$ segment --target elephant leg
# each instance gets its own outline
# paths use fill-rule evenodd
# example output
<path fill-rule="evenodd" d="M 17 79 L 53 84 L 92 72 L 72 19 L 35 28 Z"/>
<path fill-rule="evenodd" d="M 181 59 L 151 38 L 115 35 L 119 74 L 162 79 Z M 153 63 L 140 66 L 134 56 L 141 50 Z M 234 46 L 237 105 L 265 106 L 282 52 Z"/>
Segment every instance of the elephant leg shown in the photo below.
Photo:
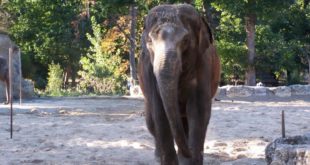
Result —
<path fill-rule="evenodd" d="M 183 165 L 191 165 L 191 161 L 190 160 L 192 159 L 183 156 L 179 151 L 178 153 L 178 159 L 180 164 Z M 189 138 L 189 131 L 188 118 L 186 117 L 182 117 L 183 129 L 184 127 L 185 133 L 187 138 Z"/>
<path fill-rule="evenodd" d="M 182 159 L 182 164 L 187 165 L 201 165 L 203 164 L 204 142 L 206 134 L 207 127 L 210 119 L 211 111 L 211 100 L 196 97 L 198 95 L 194 95 L 189 101 L 187 107 L 188 120 L 189 128 L 189 146 L 191 150 L 192 154 L 192 157 L 188 159 L 181 157 Z"/>
<path fill-rule="evenodd" d="M 147 127 L 152 136 L 154 137 L 155 141 L 155 155 L 159 162 L 160 160 L 160 151 L 157 140 L 156 135 L 155 125 L 154 120 L 154 114 L 152 114 L 152 112 L 155 113 L 154 112 L 150 104 L 148 103 L 150 102 L 146 102 L 145 107 L 145 118 Z"/>
<path fill-rule="evenodd" d="M 188 120 L 186 113 L 186 103 L 180 103 L 180 107 L 179 107 L 180 109 L 181 117 L 184 130 L 186 137 L 186 138 L 190 138 L 187 136 L 189 135 Z"/>
<path fill-rule="evenodd" d="M 160 97 L 158 95 L 154 97 L 153 104 L 155 127 L 156 133 L 155 138 L 157 150 L 159 151 L 161 161 L 161 165 L 177 165 L 178 161 L 176 153 L 174 146 L 174 141 L 167 117 L 166 116 L 162 102 Z"/>
<path fill-rule="evenodd" d="M 187 138 L 189 138 L 189 127 L 188 129 L 189 125 L 188 127 L 188 121 L 187 117 L 182 117 L 182 119 L 183 127 L 185 131 L 184 131 Z"/>

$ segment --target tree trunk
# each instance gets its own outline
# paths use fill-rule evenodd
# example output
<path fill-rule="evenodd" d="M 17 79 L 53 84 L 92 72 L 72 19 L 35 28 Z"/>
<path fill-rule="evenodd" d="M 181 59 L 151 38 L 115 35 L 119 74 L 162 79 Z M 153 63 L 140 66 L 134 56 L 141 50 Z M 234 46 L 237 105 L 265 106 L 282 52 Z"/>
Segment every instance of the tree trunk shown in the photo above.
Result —
<path fill-rule="evenodd" d="M 309 68 L 308 73 L 308 84 L 310 84 L 310 55 L 307 56 L 308 64 L 308 70 Z"/>
<path fill-rule="evenodd" d="M 306 8 L 308 5 L 310 1 L 310 0 L 303 0 L 303 9 L 307 9 Z"/>
<path fill-rule="evenodd" d="M 245 17 L 245 23 L 246 37 L 247 35 L 246 42 L 246 43 L 248 51 L 247 57 L 248 55 L 248 66 L 247 68 L 245 78 L 246 76 L 245 84 L 251 86 L 255 86 L 256 82 L 255 64 L 255 33 L 256 15 L 254 14 L 247 14 Z"/>
<path fill-rule="evenodd" d="M 205 1 L 203 1 L 204 15 L 204 16 L 206 19 L 212 30 L 213 32 L 215 28 L 215 27 L 213 23 L 213 20 L 211 11 L 210 4 L 206 4 L 208 3 Z"/>
<path fill-rule="evenodd" d="M 131 78 L 133 82 L 130 83 L 134 83 L 137 81 L 137 77 L 135 61 L 135 49 L 136 45 L 135 41 L 136 33 L 135 28 L 136 30 L 137 14 L 137 8 L 135 4 L 131 4 L 130 9 L 131 21 L 130 38 L 130 71 Z M 134 84 L 130 84 L 132 85 Z"/>
<path fill-rule="evenodd" d="M 71 69 L 71 76 L 72 82 L 71 83 L 71 87 L 76 87 L 77 83 L 76 84 L 76 79 L 78 68 L 76 65 L 73 65 Z"/>
<path fill-rule="evenodd" d="M 89 5 L 90 5 L 88 0 L 86 0 L 85 4 L 86 12 L 87 19 L 91 18 L 90 17 L 90 12 Z"/>

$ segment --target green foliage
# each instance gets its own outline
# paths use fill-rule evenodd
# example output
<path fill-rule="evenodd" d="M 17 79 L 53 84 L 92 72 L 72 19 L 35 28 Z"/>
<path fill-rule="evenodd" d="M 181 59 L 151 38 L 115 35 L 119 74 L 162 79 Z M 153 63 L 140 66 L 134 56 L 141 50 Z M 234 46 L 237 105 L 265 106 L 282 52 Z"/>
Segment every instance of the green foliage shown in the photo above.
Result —
<path fill-rule="evenodd" d="M 281 9 L 288 7 L 292 2 L 292 0 L 271 0 L 273 1 L 267 0 L 236 0 L 232 1 L 222 0 L 205 0 L 211 2 L 211 4 L 216 10 L 221 11 L 225 11 L 233 14 L 240 18 L 243 18 L 246 14 L 251 13 L 252 13 L 256 14 L 259 18 L 263 18 L 267 17 L 269 18 L 275 14 L 277 14 L 278 10 Z"/>
<path fill-rule="evenodd" d="M 60 66 L 61 65 L 57 64 L 51 63 L 53 64 L 49 64 L 48 69 L 48 82 L 46 90 L 47 93 L 52 96 L 61 96 L 61 90 L 63 82 L 62 78 L 63 76 L 63 71 Z"/>
<path fill-rule="evenodd" d="M 223 11 L 220 16 L 220 23 L 216 30 L 217 30 L 216 41 L 217 39 L 217 47 L 218 53 L 221 57 L 222 72 L 224 73 L 222 76 L 222 81 L 226 84 L 232 84 L 234 80 L 239 80 L 239 81 L 244 79 L 245 69 L 247 65 L 247 58 L 246 53 L 247 51 L 245 43 L 245 33 L 243 23 L 244 23 L 242 19 L 237 17 L 237 16 L 227 12 Z"/>
<path fill-rule="evenodd" d="M 49 64 L 53 61 L 60 64 L 64 68 L 68 67 L 77 70 L 78 64 L 80 57 L 85 51 L 87 44 L 86 36 L 85 35 L 88 24 L 86 20 L 81 16 L 79 16 L 83 5 L 81 0 L 61 1 L 63 0 L 47 1 L 42 0 L 32 1 L 25 1 L 13 0 L 5 4 L 5 8 L 8 13 L 10 13 L 12 20 L 12 25 L 9 29 L 9 32 L 12 38 L 21 48 L 23 56 L 29 56 L 25 59 L 31 59 L 33 64 L 37 68 L 32 70 L 26 70 L 31 73 L 23 74 L 34 80 L 38 77 L 45 80 L 47 76 L 46 72 Z"/>
<path fill-rule="evenodd" d="M 224 40 L 221 40 L 217 42 L 218 55 L 219 54 L 221 55 L 221 59 L 222 71 L 224 73 L 222 76 L 222 81 L 226 84 L 231 84 L 233 80 L 234 79 L 239 81 L 245 78 L 243 76 L 245 72 L 246 60 L 246 50 L 245 46 L 240 44 L 238 45 L 231 42 L 228 42 Z"/>
<path fill-rule="evenodd" d="M 302 3 L 305 1 L 297 1 L 289 7 L 281 11 L 279 15 L 270 24 L 272 31 L 282 36 L 283 38 L 282 40 L 285 44 L 285 49 L 281 52 L 282 56 L 280 63 L 285 70 L 287 70 L 287 84 L 302 83 L 303 80 L 301 76 L 303 71 L 308 68 L 306 64 L 310 65 L 307 61 L 307 58 L 310 57 L 309 51 L 310 33 L 309 28 L 310 30 L 310 7 Z"/>
<path fill-rule="evenodd" d="M 203 11 L 203 6 L 204 8 L 203 1 L 204 0 L 195 0 L 194 3 L 195 8 L 199 11 Z"/>
<path fill-rule="evenodd" d="M 224 74 L 224 82 L 230 82 L 226 79 L 230 77 L 235 77 L 232 71 L 238 70 L 239 72 L 237 77 L 243 77 L 244 70 L 247 66 L 247 49 L 245 45 L 246 38 L 245 33 L 245 22 L 244 18 L 249 14 L 254 14 L 257 18 L 255 36 L 255 50 L 256 54 L 255 61 L 255 67 L 258 72 L 278 75 L 279 80 L 283 71 L 299 68 L 300 60 L 297 60 L 294 56 L 301 54 L 293 50 L 298 50 L 298 47 L 295 42 L 288 42 L 287 37 L 291 37 L 299 41 L 297 32 L 301 29 L 310 29 L 308 28 L 301 28 L 298 22 L 304 22 L 306 19 L 299 14 L 300 10 L 292 12 L 287 11 L 287 9 L 292 10 L 297 3 L 294 4 L 291 0 L 280 1 L 280 0 L 273 1 L 263 0 L 238 0 L 233 3 L 223 0 L 210 0 L 207 2 L 220 13 L 220 23 L 216 30 L 217 33 L 218 47 L 221 58 L 222 66 Z M 292 26 L 288 26 L 288 19 L 295 20 L 291 22 L 297 23 L 298 27 Z M 281 29 L 281 27 L 290 28 L 292 29 Z"/>
<path fill-rule="evenodd" d="M 290 85 L 296 84 L 300 84 L 302 79 L 300 72 L 296 69 L 295 69 L 290 72 L 289 73 L 290 75 L 287 81 L 288 81 L 287 84 Z"/>
<path fill-rule="evenodd" d="M 109 50 L 103 50 L 102 46 L 102 42 L 103 38 L 102 37 L 104 32 L 99 24 L 97 24 L 95 19 L 93 16 L 91 20 L 92 21 L 93 35 L 88 34 L 87 36 L 91 44 L 91 46 L 87 55 L 81 58 L 80 63 L 82 64 L 82 68 L 79 74 L 82 78 L 79 85 L 81 90 L 85 92 L 94 92 L 98 94 L 123 94 L 126 89 L 126 75 L 123 73 L 122 68 L 123 61 L 121 59 L 119 50 L 114 50 L 114 52 L 109 52 Z"/>
<path fill-rule="evenodd" d="M 61 68 L 68 74 L 72 85 L 65 89 L 61 89 L 61 85 L 53 95 L 77 95 L 82 93 L 107 94 L 126 94 L 126 80 L 129 74 L 129 50 L 130 22 L 129 7 L 133 4 L 138 7 L 136 38 L 137 46 L 135 52 L 137 59 L 140 51 L 140 42 L 144 17 L 151 8 L 159 4 L 170 3 L 184 3 L 185 0 L 104 0 L 95 1 L 75 0 L 66 1 L 60 0 L 49 1 L 39 0 L 31 1 L 11 0 L 0 6 L 0 32 L 3 28 L 10 33 L 12 39 L 21 47 L 22 53 L 23 75 L 34 80 L 36 88 L 42 89 L 46 88 L 50 95 L 52 88 L 50 84 L 58 84 L 50 77 L 56 77 L 56 70 Z M 310 57 L 310 9 L 308 4 L 303 3 L 308 1 L 298 0 L 294 1 L 290 0 L 237 0 L 233 2 L 225 0 L 196 0 L 191 2 L 202 15 L 213 16 L 212 27 L 215 32 L 216 46 L 221 57 L 222 69 L 222 80 L 227 84 L 232 83 L 233 79 L 244 80 L 244 75 L 248 66 L 245 24 L 245 16 L 252 14 L 256 15 L 255 48 L 256 56 L 254 64 L 257 72 L 275 75 L 276 79 L 287 84 L 302 82 L 302 76 L 308 68 L 307 64 Z M 53 61 L 61 67 L 53 68 L 49 65 Z M 77 88 L 72 84 L 75 79 L 77 80 Z M 88 16 L 88 10 L 90 16 L 95 17 L 91 19 Z"/>

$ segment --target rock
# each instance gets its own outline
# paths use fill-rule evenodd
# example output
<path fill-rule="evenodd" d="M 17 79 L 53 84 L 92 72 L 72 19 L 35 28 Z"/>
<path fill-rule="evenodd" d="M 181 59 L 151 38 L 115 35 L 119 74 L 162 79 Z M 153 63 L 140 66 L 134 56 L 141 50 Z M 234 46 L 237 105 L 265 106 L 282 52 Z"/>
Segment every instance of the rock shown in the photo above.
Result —
<path fill-rule="evenodd" d="M 4 58 L 8 59 L 9 53 L 9 48 L 12 47 L 13 49 L 12 68 L 13 93 L 13 97 L 15 98 L 19 98 L 19 90 L 20 74 L 21 74 L 19 70 L 20 65 L 19 61 L 20 51 L 17 45 L 14 44 L 8 36 L 4 34 L 0 34 L 0 56 Z M 22 98 L 30 98 L 34 96 L 34 86 L 32 81 L 28 80 L 22 79 Z M 5 83 L 4 83 L 0 81 L 0 99 L 6 100 L 5 87 Z"/>
<path fill-rule="evenodd" d="M 291 89 L 290 87 L 282 86 L 278 86 L 280 87 L 269 88 L 269 89 L 273 95 L 274 94 L 275 96 L 282 97 L 290 97 L 291 95 Z M 270 95 L 270 92 L 269 93 Z"/>
<path fill-rule="evenodd" d="M 288 87 L 292 88 L 291 89 L 291 94 L 294 95 L 310 95 L 310 85 L 292 85 Z"/>
<path fill-rule="evenodd" d="M 267 164 L 271 165 L 275 165 L 279 164 L 280 165 L 285 164 L 289 165 L 302 164 L 310 164 L 310 134 L 306 134 L 302 136 L 296 136 L 284 138 L 278 138 L 276 139 L 266 147 L 265 152 L 265 153 Z"/>
<path fill-rule="evenodd" d="M 35 96 L 34 89 L 34 83 L 33 81 L 28 79 L 24 79 L 22 82 L 22 97 L 25 98 L 31 98 Z M 16 97 L 20 95 L 19 94 L 15 94 L 14 92 L 14 96 Z M 19 88 L 16 90 L 14 91 L 18 93 L 19 92 Z"/>
<path fill-rule="evenodd" d="M 248 97 L 253 95 L 254 91 L 254 89 L 248 86 L 228 86 L 226 91 L 226 95 L 229 97 Z"/>
<path fill-rule="evenodd" d="M 254 87 L 254 95 L 257 96 L 266 96 L 267 94 L 267 88 L 262 86 L 258 86 Z"/>
<path fill-rule="evenodd" d="M 217 97 L 222 97 L 226 96 L 226 91 L 228 86 L 222 86 L 224 87 L 219 87 L 217 91 L 216 97 L 219 96 Z"/>
<path fill-rule="evenodd" d="M 4 102 L 6 98 L 6 94 L 5 91 L 6 93 L 5 87 L 5 83 L 1 81 L 0 82 L 0 99 L 4 101 L 2 102 Z"/>
<path fill-rule="evenodd" d="M 28 112 L 26 113 L 29 114 L 38 114 L 39 113 L 38 109 L 34 108 L 32 109 Z"/>
<path fill-rule="evenodd" d="M 31 98 L 35 96 L 34 89 L 34 84 L 31 80 L 25 79 L 23 79 L 22 84 L 22 98 Z M 6 99 L 6 95 L 5 82 L 4 84 L 1 80 L 0 83 L 0 98 L 1 100 L 5 100 Z M 20 91 L 19 90 L 19 84 L 13 86 L 13 98 L 19 98 Z"/>
<path fill-rule="evenodd" d="M 142 96 L 142 92 L 140 86 L 139 85 L 135 85 L 135 86 L 130 87 L 130 96 Z"/>
<path fill-rule="evenodd" d="M 276 87 L 271 87 L 267 88 L 266 94 L 268 95 L 266 96 L 275 96 L 275 93 Z"/>
<path fill-rule="evenodd" d="M 264 165 L 266 164 L 264 160 L 263 159 L 255 158 L 257 159 L 253 158 L 249 158 L 243 157 L 245 158 L 237 158 L 237 160 L 225 162 L 220 163 L 220 165 Z"/>

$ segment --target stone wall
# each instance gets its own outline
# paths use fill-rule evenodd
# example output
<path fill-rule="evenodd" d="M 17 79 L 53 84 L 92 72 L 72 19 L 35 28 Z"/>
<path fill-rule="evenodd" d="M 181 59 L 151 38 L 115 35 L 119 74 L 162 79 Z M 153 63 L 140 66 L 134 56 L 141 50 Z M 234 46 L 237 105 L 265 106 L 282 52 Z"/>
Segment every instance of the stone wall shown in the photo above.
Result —
<path fill-rule="evenodd" d="M 259 97 L 270 96 L 275 97 L 279 97 L 302 96 L 310 96 L 310 85 L 298 85 L 284 86 L 274 87 L 254 86 L 233 86 L 227 85 L 229 86 L 223 86 L 218 88 L 217 95 L 219 97 L 252 97 L 250 96 Z M 138 85 L 133 87 L 130 90 L 130 95 L 133 96 L 142 96 L 142 93 L 140 88 Z"/>
<path fill-rule="evenodd" d="M 219 97 L 223 96 L 232 97 L 240 97 L 261 96 L 273 96 L 280 97 L 301 96 L 310 96 L 310 85 L 292 85 L 290 86 L 269 87 L 257 86 L 225 86 L 219 87 L 218 91 L 218 95 Z"/>
<path fill-rule="evenodd" d="M 19 95 L 19 88 L 20 74 L 21 74 L 19 70 L 20 65 L 19 61 L 20 51 L 17 45 L 14 44 L 8 36 L 8 35 L 0 33 L 0 56 L 6 59 L 8 59 L 9 53 L 9 48 L 12 47 L 13 49 L 12 67 L 13 91 L 13 97 L 18 99 Z M 32 81 L 28 80 L 26 80 L 22 78 L 22 92 L 23 98 L 30 98 L 34 96 L 34 86 Z M 0 102 L 6 98 L 5 91 L 5 83 L 0 81 Z"/>

